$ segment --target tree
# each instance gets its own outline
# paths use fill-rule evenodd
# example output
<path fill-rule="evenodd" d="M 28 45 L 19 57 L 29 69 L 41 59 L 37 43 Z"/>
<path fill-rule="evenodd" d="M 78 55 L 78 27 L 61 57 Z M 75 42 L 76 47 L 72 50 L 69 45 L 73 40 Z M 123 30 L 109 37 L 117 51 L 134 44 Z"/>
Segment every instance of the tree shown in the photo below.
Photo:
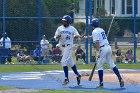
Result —
<path fill-rule="evenodd" d="M 94 16 L 101 17 L 105 17 L 105 16 L 107 13 L 104 7 L 104 6 L 100 7 L 99 7 L 96 15 Z"/>
<path fill-rule="evenodd" d="M 117 20 L 116 22 L 114 18 L 114 20 L 111 27 L 110 32 L 108 32 L 110 26 L 111 20 L 103 19 L 105 20 L 101 20 L 101 26 L 105 31 L 107 35 L 108 33 L 108 38 L 109 40 L 113 40 L 117 35 L 120 31 L 120 25 L 119 27 Z"/>
<path fill-rule="evenodd" d="M 51 17 L 61 17 L 66 14 L 68 14 L 71 9 L 70 10 L 71 2 L 73 1 L 69 0 L 46 0 L 46 7 L 50 10 L 48 11 Z"/>
<path fill-rule="evenodd" d="M 6 16 L 11 17 L 25 17 L 23 18 L 16 18 L 6 19 L 6 32 L 9 34 L 12 41 L 37 41 L 38 39 L 38 19 L 34 18 L 26 18 L 29 17 L 38 17 L 38 0 L 6 0 Z M 47 35 L 47 39 L 48 39 L 54 36 L 54 33 L 57 27 L 56 26 L 60 21 L 61 18 L 59 19 L 55 18 L 58 17 L 62 17 L 64 15 L 69 13 L 70 11 L 70 6 L 72 1 L 70 0 L 41 0 L 41 16 L 44 17 L 54 17 L 54 19 L 45 18 L 47 19 L 41 19 L 41 34 L 43 34 Z M 0 16 L 2 16 L 2 7 L 0 7 L 1 13 L 0 11 Z M 0 6 L 2 6 L 2 0 L 0 2 Z M 1 26 L 2 22 L 2 20 L 0 20 L 0 24 Z M 26 42 L 25 46 L 27 47 L 28 46 Z M 2 29 L 2 25 L 1 27 L 0 25 L 0 30 L 1 29 Z M 1 34 L 2 32 L 2 30 L 1 30 L 0 32 Z M 28 44 L 32 44 L 30 43 L 28 43 Z"/>
<path fill-rule="evenodd" d="M 85 32 L 86 24 L 83 22 L 76 22 L 78 23 L 74 23 L 74 25 L 79 32 L 79 34 L 85 34 Z"/>

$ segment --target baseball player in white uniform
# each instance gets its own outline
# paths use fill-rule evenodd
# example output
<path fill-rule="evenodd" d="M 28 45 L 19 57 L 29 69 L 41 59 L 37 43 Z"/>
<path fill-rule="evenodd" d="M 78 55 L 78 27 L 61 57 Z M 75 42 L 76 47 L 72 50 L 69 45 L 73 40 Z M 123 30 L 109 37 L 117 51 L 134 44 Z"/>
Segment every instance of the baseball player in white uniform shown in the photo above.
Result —
<path fill-rule="evenodd" d="M 101 28 L 99 26 L 100 24 L 99 19 L 95 18 L 94 18 L 91 23 L 91 26 L 93 26 L 93 30 L 94 29 L 92 33 L 93 41 L 95 43 L 96 51 L 98 59 L 97 58 L 98 73 L 100 83 L 99 84 L 97 87 L 98 88 L 103 88 L 103 66 L 105 59 L 106 61 L 111 69 L 112 69 L 118 78 L 118 79 L 120 83 L 120 87 L 124 87 L 124 82 L 118 70 L 118 69 L 114 63 L 112 59 L 112 51 L 111 46 L 110 46 L 106 36 L 105 31 Z"/>
<path fill-rule="evenodd" d="M 63 56 L 62 57 L 61 61 L 63 68 L 65 76 L 64 82 L 63 85 L 67 85 L 69 83 L 68 70 L 68 65 L 70 65 L 75 74 L 77 78 L 77 83 L 79 86 L 80 82 L 81 76 L 78 72 L 75 64 L 72 58 L 73 46 L 73 42 L 74 38 L 80 38 L 80 36 L 77 30 L 72 26 L 70 24 L 72 20 L 72 18 L 68 15 L 64 15 L 62 19 L 63 25 L 59 26 L 56 31 L 55 34 L 54 38 L 56 38 L 56 40 L 59 40 L 59 46 L 62 51 Z"/>

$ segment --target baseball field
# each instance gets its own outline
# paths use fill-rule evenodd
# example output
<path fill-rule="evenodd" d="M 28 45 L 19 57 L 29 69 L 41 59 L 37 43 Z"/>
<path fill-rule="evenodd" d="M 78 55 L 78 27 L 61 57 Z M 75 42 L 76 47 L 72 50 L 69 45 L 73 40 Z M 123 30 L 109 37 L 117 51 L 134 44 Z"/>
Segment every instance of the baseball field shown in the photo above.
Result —
<path fill-rule="evenodd" d="M 95 86 L 93 85 L 93 91 L 91 87 L 91 85 L 89 89 L 87 88 L 82 87 L 82 84 L 85 84 L 85 86 L 87 81 L 88 82 L 87 84 L 90 82 L 87 80 L 88 76 L 89 75 L 84 75 L 86 74 L 90 74 L 90 71 L 93 66 L 93 64 L 89 64 L 87 65 L 77 65 L 78 70 L 82 72 L 80 72 L 82 75 L 82 79 L 81 81 L 82 83 L 80 87 L 79 86 L 75 86 L 72 89 L 71 87 L 74 85 L 71 85 L 71 84 L 67 86 L 62 88 L 58 87 L 60 85 L 58 84 L 58 85 L 56 84 L 55 86 L 54 82 L 51 82 L 52 85 L 50 86 L 56 87 L 56 90 L 55 87 L 54 89 L 50 87 L 47 88 L 47 85 L 45 90 L 45 88 L 36 88 L 32 87 L 26 88 L 28 87 L 23 87 L 24 84 L 24 86 L 28 86 L 26 84 L 28 80 L 25 80 L 23 84 L 23 86 L 21 82 L 18 84 L 19 82 L 19 80 L 15 81 L 13 80 L 9 80 L 1 81 L 0 88 L 0 93 L 27 93 L 25 92 L 32 93 L 112 93 L 120 91 L 120 92 L 126 90 L 125 93 L 127 90 L 127 88 L 125 89 L 120 90 L 118 85 L 116 89 L 116 90 L 101 89 L 101 91 L 95 88 L 94 88 Z M 17 73 L 19 74 L 25 72 L 35 72 L 40 71 L 38 72 L 48 71 L 52 71 L 56 72 L 56 70 L 60 71 L 62 70 L 61 65 L 57 64 L 59 65 L 0 65 L 0 73 L 1 79 L 4 78 L 4 75 L 8 77 L 7 72 L 9 75 L 9 76 L 16 72 Z M 130 76 L 130 72 L 126 73 L 126 71 L 124 76 L 123 70 L 139 70 L 140 66 L 140 64 L 117 64 L 118 68 L 122 71 L 120 72 L 123 73 L 123 78 L 127 79 L 126 83 L 127 82 L 131 84 L 128 85 L 131 85 L 135 87 L 137 85 L 130 81 L 135 81 L 135 76 L 129 80 L 128 80 Z M 92 82 L 93 81 L 94 81 L 96 85 L 98 81 L 97 76 L 97 71 L 93 76 Z M 111 72 L 110 74 L 111 80 L 106 82 L 112 82 L 116 81 L 112 78 Z M 109 69 L 107 65 L 105 63 L 104 67 L 106 72 Z M 61 83 L 56 80 L 56 78 L 52 77 L 50 73 L 50 76 L 47 77 L 50 77 L 53 81 L 53 79 L 59 83 Z M 28 82 L 30 82 L 38 84 L 36 80 L 32 80 Z M 6 84 L 2 84 L 7 82 L 10 81 L 11 83 L 11 85 L 7 83 L 7 86 Z M 71 73 L 70 75 L 71 79 L 74 79 L 74 77 Z M 63 75 L 60 76 L 62 77 L 58 77 L 59 79 L 63 79 Z M 21 85 L 21 87 L 17 87 L 16 85 L 20 85 Z M 105 80 L 107 80 L 106 77 L 106 76 L 105 75 Z M 85 72 L 89 70 L 89 73 L 87 72 Z M 138 75 L 139 72 L 135 74 Z M 12 82 L 14 83 L 12 87 Z M 104 73 L 106 74 L 108 75 L 108 73 Z M 57 77 L 57 73 L 55 76 Z M 116 85 L 113 83 L 115 85 L 111 87 L 113 87 Z M 32 85 L 30 86 L 34 86 L 36 85 Z M 139 83 L 136 84 L 139 85 Z M 130 91 L 129 89 L 128 93 Z M 128 78 L 127 76 L 128 73 Z M 49 81 L 48 83 L 50 84 Z M 41 85 L 40 83 L 39 85 Z M 43 87 L 45 87 L 44 85 Z M 58 88 L 57 90 L 57 86 Z M 24 74 L 25 76 L 25 73 Z M 42 84 L 43 86 L 43 83 Z M 54 83 L 54 86 L 53 85 Z M 90 85 L 87 85 L 88 86 Z"/>

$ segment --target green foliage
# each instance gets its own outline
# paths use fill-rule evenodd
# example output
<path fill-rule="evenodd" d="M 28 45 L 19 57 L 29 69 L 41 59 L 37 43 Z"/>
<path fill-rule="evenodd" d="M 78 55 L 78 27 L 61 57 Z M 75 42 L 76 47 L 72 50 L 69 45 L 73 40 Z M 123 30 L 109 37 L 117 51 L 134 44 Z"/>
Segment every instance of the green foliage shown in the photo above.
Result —
<path fill-rule="evenodd" d="M 121 20 L 117 20 L 117 21 L 119 25 L 121 30 L 120 33 L 116 34 L 119 36 L 123 36 L 125 30 L 129 30 L 132 31 L 133 34 L 133 25 L 134 27 L 133 23 L 134 25 L 133 19 L 125 20 L 127 19 L 123 19 Z"/>
<path fill-rule="evenodd" d="M 137 32 L 140 32 L 139 28 L 140 30 L 140 18 L 137 18 L 137 24 L 136 22 L 137 26 L 136 24 L 137 28 L 137 30 L 136 28 Z"/>
<path fill-rule="evenodd" d="M 13 18 L 15 19 L 6 19 L 6 31 L 13 42 L 14 41 L 38 41 L 40 36 L 40 40 L 41 38 L 42 37 L 37 34 L 39 34 L 38 29 L 38 19 L 34 18 L 26 18 L 22 19 L 16 18 L 17 19 Z M 6 16 L 11 17 L 38 17 L 38 0 L 6 0 Z M 70 12 L 71 2 L 73 1 L 69 0 L 41 0 L 41 14 L 39 14 L 43 17 L 61 17 L 64 15 L 69 13 Z M 53 37 L 57 27 L 55 26 L 60 22 L 62 22 L 58 19 L 50 19 L 46 18 L 48 19 L 41 19 L 41 28 L 40 33 L 41 31 L 41 35 L 44 34 L 48 37 L 46 38 L 49 39 Z M 39 43 L 21 43 L 22 47 L 26 47 L 28 51 L 29 50 L 32 50 L 31 47 Z M 0 20 L 0 33 L 3 33 L 2 32 L 2 20 Z M 0 11 L 0 16 L 2 16 L 2 7 L 0 7 L 1 13 Z M 0 5 L 2 6 L 2 0 L 0 1 Z M 1 37 L 1 34 L 0 35 Z"/>
<path fill-rule="evenodd" d="M 84 34 L 85 34 L 85 32 L 86 24 L 83 22 L 76 22 L 78 23 L 74 23 L 74 25 L 81 35 Z"/>
<path fill-rule="evenodd" d="M 12 40 L 26 41 L 37 40 L 38 40 L 38 21 L 39 20 L 30 18 L 28 19 L 7 19 L 6 22 L 6 32 L 10 35 Z M 7 0 L 6 3 L 6 16 L 11 17 L 38 17 L 38 0 Z M 70 12 L 71 0 L 41 0 L 41 16 L 45 17 L 49 16 L 54 17 L 62 17 L 64 15 L 69 13 Z M 52 38 L 54 31 L 57 29 L 53 27 L 57 24 L 56 21 L 57 20 L 44 19 L 42 20 L 41 21 L 41 34 L 48 34 L 50 35 L 46 37 L 48 38 Z M 0 12 L 1 17 L 2 16 L 2 12 Z M 0 20 L 0 25 L 2 22 L 2 20 Z M 2 5 L 2 2 L 0 2 L 0 5 Z M 0 7 L 0 10 L 2 10 L 2 7 Z M 1 26 L 0 28 L 2 29 Z M 58 19 L 57 21 L 59 21 Z"/>
<path fill-rule="evenodd" d="M 0 91 L 3 90 L 7 90 L 12 88 L 10 87 L 4 86 L 0 86 Z"/>
<path fill-rule="evenodd" d="M 105 17 L 105 16 L 107 13 L 104 7 L 104 6 L 100 7 L 99 6 L 97 14 L 94 15 L 97 17 Z"/>
<path fill-rule="evenodd" d="M 106 32 L 106 34 L 110 35 L 108 36 L 109 38 L 107 39 L 112 40 L 113 40 L 113 38 L 117 36 L 117 35 L 120 31 L 120 26 L 119 26 L 117 21 L 114 20 L 111 27 L 110 31 L 108 32 L 112 19 L 110 20 L 101 20 L 101 26 Z"/>
<path fill-rule="evenodd" d="M 46 0 L 46 5 L 49 10 L 50 17 L 51 16 L 62 17 L 64 15 L 69 13 L 70 12 L 71 0 Z"/>

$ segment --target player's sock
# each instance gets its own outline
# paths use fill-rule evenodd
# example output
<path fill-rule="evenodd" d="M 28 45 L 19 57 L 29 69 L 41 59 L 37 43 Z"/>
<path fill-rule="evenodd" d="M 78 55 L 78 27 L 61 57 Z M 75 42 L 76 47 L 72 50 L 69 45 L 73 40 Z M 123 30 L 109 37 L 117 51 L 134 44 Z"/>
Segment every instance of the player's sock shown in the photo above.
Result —
<path fill-rule="evenodd" d="M 72 66 L 74 67 L 71 67 L 75 74 L 78 76 L 79 74 L 77 70 L 76 65 Z"/>
<path fill-rule="evenodd" d="M 68 66 L 63 66 L 64 74 L 65 72 L 65 76 L 68 80 Z"/>
<path fill-rule="evenodd" d="M 100 84 L 103 84 L 103 70 L 98 70 L 99 80 L 100 80 Z"/>
<path fill-rule="evenodd" d="M 115 66 L 113 69 L 114 73 L 117 75 L 118 79 L 121 79 L 121 77 L 117 67 Z"/>

